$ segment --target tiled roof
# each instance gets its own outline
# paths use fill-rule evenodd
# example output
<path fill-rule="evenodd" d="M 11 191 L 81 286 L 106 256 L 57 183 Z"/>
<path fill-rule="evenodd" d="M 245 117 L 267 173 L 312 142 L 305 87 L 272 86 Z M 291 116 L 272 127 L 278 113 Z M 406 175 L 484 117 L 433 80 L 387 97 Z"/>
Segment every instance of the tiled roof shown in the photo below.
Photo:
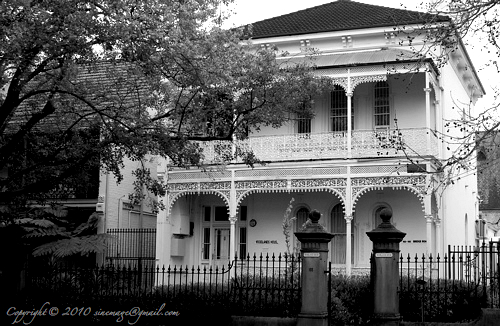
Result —
<path fill-rule="evenodd" d="M 54 125 L 63 128 L 67 127 L 68 123 L 74 123 L 75 114 L 83 114 L 95 111 L 88 107 L 80 98 L 93 104 L 101 110 L 116 111 L 124 111 L 140 105 L 141 99 L 145 99 L 150 91 L 145 80 L 133 66 L 119 62 L 115 63 L 109 62 L 96 62 L 91 64 L 82 64 L 74 67 L 70 77 L 59 85 L 58 89 L 72 95 L 67 95 L 63 93 L 56 95 L 55 100 L 58 110 L 37 124 L 36 128 L 53 128 Z M 50 75 L 39 74 L 24 90 L 23 95 L 33 90 L 45 90 L 47 92 L 32 96 L 22 102 L 9 120 L 9 130 L 15 129 L 29 121 L 33 115 L 41 111 L 48 99 L 48 95 L 55 78 Z M 50 73 L 57 74 L 57 70 Z"/>
<path fill-rule="evenodd" d="M 333 2 L 265 20 L 253 23 L 252 32 L 250 37 L 256 39 L 260 38 L 303 34 L 377 27 L 403 25 L 433 22 L 440 22 L 449 21 L 450 17 L 440 16 L 413 11 L 366 4 L 348 0 L 340 0 Z"/>

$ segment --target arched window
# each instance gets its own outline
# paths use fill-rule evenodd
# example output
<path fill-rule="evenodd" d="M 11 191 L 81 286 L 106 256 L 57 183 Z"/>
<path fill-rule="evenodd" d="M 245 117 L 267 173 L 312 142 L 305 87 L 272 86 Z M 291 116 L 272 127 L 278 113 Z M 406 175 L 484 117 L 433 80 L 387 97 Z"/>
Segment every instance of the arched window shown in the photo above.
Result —
<path fill-rule="evenodd" d="M 389 206 L 385 204 L 380 204 L 382 205 L 377 206 L 374 211 L 373 213 L 374 219 L 374 225 L 373 227 L 375 228 L 380 224 L 383 222 L 380 216 L 381 211 L 386 208 L 390 209 L 392 212 L 392 210 Z M 390 222 L 393 223 L 393 220 L 391 216 Z"/>
<path fill-rule="evenodd" d="M 382 81 L 376 83 L 374 87 L 374 124 L 375 128 L 388 127 L 390 126 L 390 112 L 389 89 L 389 85 L 386 81 Z"/>
<path fill-rule="evenodd" d="M 308 218 L 309 214 L 309 209 L 305 207 L 301 207 L 301 208 L 297 210 L 296 215 L 295 231 L 299 231 L 306 222 Z"/>

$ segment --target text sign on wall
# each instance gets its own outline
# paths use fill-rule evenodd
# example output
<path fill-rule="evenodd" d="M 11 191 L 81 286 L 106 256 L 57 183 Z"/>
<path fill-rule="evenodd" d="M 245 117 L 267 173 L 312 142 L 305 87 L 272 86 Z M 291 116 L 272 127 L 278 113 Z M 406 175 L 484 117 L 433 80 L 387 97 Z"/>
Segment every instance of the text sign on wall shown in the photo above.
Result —
<path fill-rule="evenodd" d="M 256 240 L 256 243 L 259 244 L 278 244 L 278 241 L 276 240 Z"/>
<path fill-rule="evenodd" d="M 375 253 L 375 257 L 378 258 L 391 258 L 393 257 L 393 253 Z"/>
<path fill-rule="evenodd" d="M 316 252 L 312 252 L 314 253 L 305 253 L 304 252 L 303 257 L 320 257 L 320 253 Z"/>

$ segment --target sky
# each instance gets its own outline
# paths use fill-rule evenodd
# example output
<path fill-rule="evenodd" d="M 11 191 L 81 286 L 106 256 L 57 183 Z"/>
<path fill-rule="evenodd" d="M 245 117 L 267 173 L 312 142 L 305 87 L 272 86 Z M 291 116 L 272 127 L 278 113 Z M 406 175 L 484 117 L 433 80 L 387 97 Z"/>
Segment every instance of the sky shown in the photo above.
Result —
<path fill-rule="evenodd" d="M 334 0 L 234 0 L 235 3 L 230 7 L 232 14 L 228 21 L 226 22 L 226 26 L 239 26 L 274 17 L 332 2 Z M 488 57 L 484 50 L 482 43 L 478 43 L 476 39 L 465 39 L 466 48 L 486 92 L 486 96 L 478 101 L 476 108 L 489 107 L 494 103 L 494 92 L 493 88 L 498 87 L 500 83 L 500 74 L 492 71 L 493 69 L 486 66 L 489 60 L 499 58 Z M 420 3 L 423 1 L 407 0 L 355 0 L 358 2 L 374 5 L 420 11 L 425 11 L 425 8 Z"/>

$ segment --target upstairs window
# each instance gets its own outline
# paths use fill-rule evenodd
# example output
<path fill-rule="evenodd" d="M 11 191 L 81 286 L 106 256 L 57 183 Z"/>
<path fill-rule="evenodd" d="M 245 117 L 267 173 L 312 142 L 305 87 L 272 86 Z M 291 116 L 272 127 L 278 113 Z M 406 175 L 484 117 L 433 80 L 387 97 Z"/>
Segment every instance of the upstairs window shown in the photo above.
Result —
<path fill-rule="evenodd" d="M 331 127 L 331 131 L 338 132 L 347 131 L 347 98 L 346 93 L 342 87 L 335 85 L 334 89 L 331 93 L 330 123 Z M 351 130 L 354 126 L 354 107 L 351 102 Z"/>
<path fill-rule="evenodd" d="M 306 134 L 311 133 L 311 118 L 306 115 L 298 114 L 297 119 L 297 133 L 302 134 Z"/>
<path fill-rule="evenodd" d="M 374 87 L 374 124 L 375 128 L 388 128 L 390 125 L 390 114 L 389 91 L 389 86 L 387 82 L 383 81 L 381 82 L 377 82 Z"/>

